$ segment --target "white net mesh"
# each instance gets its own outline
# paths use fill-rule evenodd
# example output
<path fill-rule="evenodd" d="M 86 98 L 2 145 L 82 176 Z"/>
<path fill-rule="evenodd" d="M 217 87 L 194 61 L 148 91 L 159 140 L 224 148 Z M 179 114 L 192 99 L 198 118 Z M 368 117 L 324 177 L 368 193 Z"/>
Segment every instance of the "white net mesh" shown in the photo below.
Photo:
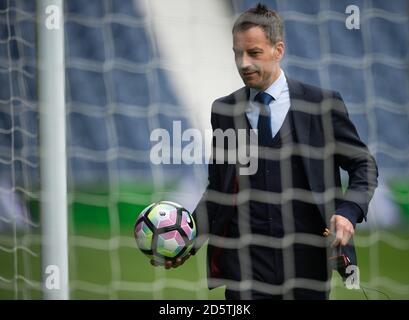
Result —
<path fill-rule="evenodd" d="M 224 299 L 224 288 L 209 291 L 207 287 L 205 247 L 178 269 L 153 268 L 136 246 L 133 236 L 133 225 L 138 214 L 147 205 L 158 200 L 177 201 L 192 212 L 204 190 L 206 178 L 205 165 L 178 164 L 175 160 L 189 141 L 178 144 L 173 139 L 175 121 L 179 121 L 181 132 L 189 128 L 198 128 L 202 132 L 210 127 L 210 107 L 213 100 L 239 88 L 242 84 L 235 69 L 231 45 L 231 27 L 236 15 L 256 3 L 252 1 L 178 1 L 170 3 L 163 1 L 65 1 L 65 23 L 66 81 L 69 207 L 69 251 L 70 293 L 72 298 L 147 299 Z M 408 63 L 408 9 L 405 0 L 389 3 L 377 1 L 332 2 L 322 1 L 265 1 L 273 9 L 277 9 L 285 20 L 287 50 L 283 65 L 286 76 L 340 92 L 361 137 L 377 160 L 380 172 L 380 183 L 370 207 L 366 227 L 359 225 L 355 236 L 360 272 L 360 281 L 370 299 L 385 299 L 384 292 L 393 298 L 407 299 L 409 295 L 409 278 L 405 271 L 409 265 L 409 237 L 407 231 L 409 130 Z M 36 17 L 34 1 L 2 0 L 0 6 L 0 298 L 24 299 L 41 298 L 41 236 L 39 208 L 38 114 L 36 72 Z M 315 246 L 323 245 L 322 237 L 309 234 L 293 234 L 292 200 L 312 201 L 311 194 L 293 186 L 292 177 L 293 167 L 284 165 L 280 171 L 284 192 L 274 193 L 241 188 L 236 200 L 240 205 L 238 222 L 248 219 L 248 199 L 283 205 L 284 238 L 274 239 L 270 236 L 242 234 L 239 240 L 216 236 L 209 242 L 225 248 L 261 244 L 266 247 L 290 248 L 295 243 L 306 243 Z M 275 286 L 249 278 L 228 283 L 243 289 L 255 288 L 263 292 L 282 291 L 293 287 L 314 288 L 321 282 L 296 277 L 291 250 L 284 250 L 284 286 Z M 154 165 L 150 158 L 152 144 L 150 134 L 156 128 L 165 128 L 171 135 L 171 165 Z M 346 290 L 337 274 L 327 284 L 332 287 L 331 298 L 365 299 L 362 290 Z M 355 3 L 360 9 L 360 30 L 348 30 L 345 26 L 345 7 Z M 271 155 L 282 160 L 302 150 L 292 144 Z M 245 270 L 253 261 L 244 249 L 239 258 L 239 266 Z M 224 204 L 231 200 L 228 195 L 215 193 L 214 201 Z M 331 198 L 334 191 L 329 181 L 324 196 Z M 242 177 L 239 186 L 249 186 L 248 177 Z M 326 161 L 325 170 L 331 170 L 331 161 Z"/>

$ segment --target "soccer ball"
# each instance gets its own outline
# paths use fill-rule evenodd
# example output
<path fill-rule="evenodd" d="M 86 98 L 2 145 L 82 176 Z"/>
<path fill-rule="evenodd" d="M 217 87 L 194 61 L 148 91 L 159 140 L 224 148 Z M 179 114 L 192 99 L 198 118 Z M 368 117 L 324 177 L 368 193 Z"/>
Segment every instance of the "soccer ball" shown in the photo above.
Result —
<path fill-rule="evenodd" d="M 180 257 L 183 258 L 191 251 L 197 233 L 195 223 L 189 211 L 184 208 L 180 205 L 176 203 L 168 201 L 159 201 L 161 202 L 151 204 L 141 212 L 136 221 L 134 231 L 135 238 L 139 249 L 151 259 L 162 262 L 166 259 L 173 260 Z"/>

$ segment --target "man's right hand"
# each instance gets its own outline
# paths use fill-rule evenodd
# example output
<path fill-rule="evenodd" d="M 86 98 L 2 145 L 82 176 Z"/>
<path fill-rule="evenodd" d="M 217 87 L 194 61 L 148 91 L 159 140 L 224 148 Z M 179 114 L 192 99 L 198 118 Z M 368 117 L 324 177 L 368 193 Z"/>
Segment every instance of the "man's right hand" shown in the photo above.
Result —
<path fill-rule="evenodd" d="M 164 266 L 165 269 L 176 268 L 182 265 L 191 255 L 189 252 L 185 257 L 181 258 L 180 257 L 175 260 L 176 261 L 166 259 L 164 263 L 156 261 L 153 259 L 150 260 L 151 265 L 156 266 Z"/>

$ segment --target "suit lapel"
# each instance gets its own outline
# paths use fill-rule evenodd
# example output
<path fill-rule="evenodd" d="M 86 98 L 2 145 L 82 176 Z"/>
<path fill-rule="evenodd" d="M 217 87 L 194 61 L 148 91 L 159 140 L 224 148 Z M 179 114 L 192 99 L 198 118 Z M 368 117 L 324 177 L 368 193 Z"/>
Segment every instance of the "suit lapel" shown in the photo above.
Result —
<path fill-rule="evenodd" d="M 249 105 L 250 90 L 246 87 L 241 88 L 243 89 L 238 90 L 234 96 L 234 104 L 232 118 L 233 122 L 233 128 L 235 128 L 235 130 L 242 129 L 248 129 L 246 113 L 246 111 Z"/>
<path fill-rule="evenodd" d="M 310 189 L 312 192 L 322 217 L 326 222 L 325 215 L 325 209 L 320 195 L 322 190 L 320 186 L 322 185 L 323 177 L 320 170 L 314 170 L 314 166 L 318 163 L 312 161 L 314 158 L 312 154 L 310 146 L 314 146 L 313 139 L 313 130 L 311 130 L 312 118 L 313 112 L 312 108 L 313 104 L 306 101 L 306 92 L 298 81 L 288 78 L 287 81 L 289 87 L 290 101 L 293 112 L 294 129 L 296 134 L 297 144 L 300 148 L 300 151 L 302 156 L 302 160 Z"/>
<path fill-rule="evenodd" d="M 311 105 L 305 102 L 305 95 L 304 90 L 299 82 L 291 79 L 287 78 L 288 87 L 289 87 L 290 98 L 291 108 L 293 112 L 294 130 L 295 130 L 298 143 L 308 146 L 312 144 L 310 142 L 310 138 L 311 114 Z M 303 148 L 303 160 L 306 167 L 307 171 L 309 171 L 310 161 L 309 152 L 309 148 Z"/>
<path fill-rule="evenodd" d="M 248 129 L 245 112 L 248 106 L 248 102 L 250 94 L 250 90 L 246 87 L 242 87 L 233 94 L 231 99 L 225 102 L 229 106 L 222 108 L 224 109 L 223 114 L 221 117 L 223 119 L 220 123 L 222 130 L 227 130 L 233 128 L 235 131 L 237 136 L 238 129 Z M 238 182 L 239 177 L 237 176 L 238 164 L 229 163 L 224 167 L 225 172 L 224 174 L 225 178 L 222 187 L 222 192 L 229 193 L 234 193 L 234 186 L 236 182 Z M 236 144 L 237 146 L 237 139 Z"/>

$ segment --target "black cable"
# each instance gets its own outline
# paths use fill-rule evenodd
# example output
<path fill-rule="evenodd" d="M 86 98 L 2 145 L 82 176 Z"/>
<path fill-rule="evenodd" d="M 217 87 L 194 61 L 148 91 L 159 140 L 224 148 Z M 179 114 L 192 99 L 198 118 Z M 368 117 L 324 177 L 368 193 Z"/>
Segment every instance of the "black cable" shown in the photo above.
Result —
<path fill-rule="evenodd" d="M 361 288 L 363 292 L 366 299 L 366 300 L 370 300 L 369 299 L 363 287 L 361 285 Z"/>
<path fill-rule="evenodd" d="M 390 296 L 386 293 L 379 290 L 367 287 L 365 287 L 361 285 L 360 286 L 367 300 L 369 300 L 369 299 L 364 289 L 365 288 L 366 290 L 370 290 L 375 291 L 382 294 L 387 297 L 388 300 L 391 300 Z"/>

